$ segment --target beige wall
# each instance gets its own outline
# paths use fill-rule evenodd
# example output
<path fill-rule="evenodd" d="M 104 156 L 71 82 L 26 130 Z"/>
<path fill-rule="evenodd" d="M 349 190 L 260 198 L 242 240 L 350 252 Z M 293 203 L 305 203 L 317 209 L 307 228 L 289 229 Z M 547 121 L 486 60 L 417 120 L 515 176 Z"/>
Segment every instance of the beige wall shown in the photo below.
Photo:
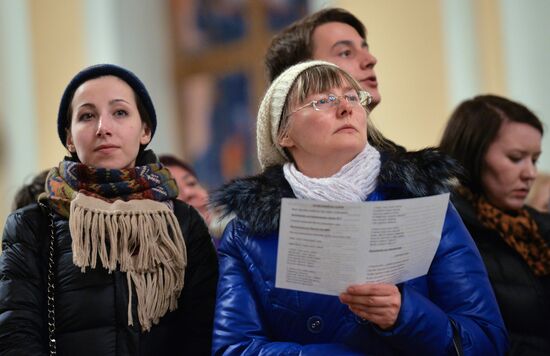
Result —
<path fill-rule="evenodd" d="M 439 5 L 440 0 L 406 1 L 407 0 L 379 1 L 372 0 L 356 1 L 349 0 L 335 2 L 356 15 L 366 24 L 368 32 L 367 40 L 373 53 L 378 59 L 376 69 L 383 101 L 373 113 L 375 125 L 388 137 L 412 150 L 436 144 L 447 114 L 446 79 L 444 64 L 443 35 Z"/>
<path fill-rule="evenodd" d="M 476 22 L 476 28 L 479 35 L 480 44 L 479 49 L 481 68 L 481 92 L 490 92 L 499 95 L 507 96 L 508 91 L 504 66 L 504 60 L 501 17 L 501 13 L 499 11 L 498 0 L 479 0 L 474 3 L 475 6 L 474 10 L 477 15 Z"/>
<path fill-rule="evenodd" d="M 442 0 L 411 1 L 407 0 L 377 1 L 373 0 L 335 0 L 334 5 L 348 9 L 367 25 L 369 44 L 373 53 L 378 59 L 376 70 L 383 100 L 372 116 L 378 128 L 388 137 L 410 149 L 416 149 L 437 144 L 453 107 L 450 101 L 448 68 L 446 64 L 442 10 Z M 477 56 L 481 67 L 480 90 L 505 95 L 505 82 L 503 73 L 497 0 L 481 0 L 474 2 L 474 11 L 476 18 L 474 31 L 479 40 Z"/>
<path fill-rule="evenodd" d="M 377 1 L 372 0 L 341 0 L 331 2 L 336 6 L 342 6 L 357 15 L 368 26 L 370 47 L 379 60 L 377 69 L 383 101 L 372 115 L 376 124 L 387 136 L 411 149 L 436 144 L 450 110 L 448 78 L 445 65 L 444 40 L 441 11 L 442 0 L 411 1 L 407 0 Z M 39 135 L 38 166 L 34 169 L 39 170 L 56 164 L 64 153 L 64 148 L 58 143 L 55 123 L 59 99 L 64 87 L 73 74 L 85 64 L 85 35 L 84 0 L 28 0 L 31 28 L 33 63 L 35 78 L 37 129 Z M 476 26 L 480 43 L 479 52 L 482 91 L 490 91 L 500 94 L 506 94 L 503 70 L 498 0 L 477 0 L 473 2 L 477 17 Z"/>
<path fill-rule="evenodd" d="M 29 5 L 32 28 L 32 42 L 36 97 L 37 128 L 39 145 L 37 170 L 52 167 L 60 161 L 65 152 L 58 138 L 56 126 L 57 112 L 60 98 L 67 83 L 76 72 L 84 66 L 85 61 L 83 36 L 84 24 L 82 0 L 30 0 Z"/>
<path fill-rule="evenodd" d="M 56 127 L 57 110 L 62 92 L 68 82 L 77 70 L 83 67 L 85 58 L 83 37 L 84 25 L 83 0 L 27 0 L 27 5 L 30 28 L 30 41 L 29 46 L 31 55 L 30 68 L 23 69 L 33 73 L 34 96 L 29 94 L 28 98 L 34 98 L 34 102 L 30 99 L 24 98 L 22 102 L 27 102 L 35 108 L 36 117 L 33 122 L 34 133 L 29 132 L 27 139 L 34 135 L 37 139 L 35 165 L 31 162 L 17 162 L 22 165 L 34 165 L 25 169 L 29 172 L 36 172 L 56 165 L 66 153 L 58 138 Z M 19 186 L 30 181 L 30 175 L 25 182 L 7 182 L 5 174 L 0 181 L 2 194 L 4 199 L 0 204 L 0 227 L 2 227 L 11 208 L 13 194 Z M 20 155 L 11 151 L 14 147 L 2 147 L 2 153 L 18 159 Z M 0 167 L 6 171 L 11 169 L 4 158 L 0 163 Z M 1 132 L 6 136 L 14 133 Z M 12 32 L 12 36 L 21 35 Z M 22 60 L 21 67 L 25 65 Z"/>

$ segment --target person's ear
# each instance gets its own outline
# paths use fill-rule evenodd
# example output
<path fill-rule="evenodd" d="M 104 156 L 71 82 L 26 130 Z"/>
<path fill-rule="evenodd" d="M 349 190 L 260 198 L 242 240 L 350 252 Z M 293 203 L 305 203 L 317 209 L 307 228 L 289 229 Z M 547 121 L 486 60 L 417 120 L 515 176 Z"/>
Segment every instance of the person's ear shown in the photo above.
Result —
<path fill-rule="evenodd" d="M 151 130 L 146 123 L 143 123 L 142 128 L 142 133 L 140 139 L 140 144 L 142 145 L 146 145 L 150 142 L 152 137 L 151 132 Z"/>
<path fill-rule="evenodd" d="M 76 153 L 76 147 L 75 147 L 71 132 L 69 129 L 66 129 L 66 144 L 67 150 L 71 153 Z"/>
<path fill-rule="evenodd" d="M 295 144 L 292 138 L 286 133 L 284 136 L 279 139 L 279 144 L 281 147 L 290 148 L 295 146 Z"/>

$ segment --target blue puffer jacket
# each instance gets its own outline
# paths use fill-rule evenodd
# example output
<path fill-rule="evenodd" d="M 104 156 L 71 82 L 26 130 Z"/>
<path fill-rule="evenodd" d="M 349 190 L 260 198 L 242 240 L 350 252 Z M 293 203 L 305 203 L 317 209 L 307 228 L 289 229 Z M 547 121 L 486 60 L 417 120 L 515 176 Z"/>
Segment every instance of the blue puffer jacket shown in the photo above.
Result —
<path fill-rule="evenodd" d="M 217 355 L 360 355 L 456 355 L 451 320 L 456 323 L 464 355 L 503 355 L 507 347 L 507 335 L 486 272 L 476 247 L 453 206 L 448 206 L 441 241 L 427 275 L 401 284 L 402 305 L 395 326 L 389 331 L 382 330 L 375 325 L 357 318 L 337 297 L 274 288 L 275 278 L 280 198 L 294 196 L 290 187 L 284 178 L 281 167 L 271 167 L 259 176 L 234 181 L 225 186 L 213 196 L 214 203 L 225 213 L 235 217 L 225 230 L 219 251 L 220 269 L 213 341 L 213 353 Z M 424 196 L 446 191 L 455 171 L 453 164 L 431 149 L 384 159 L 376 191 L 370 195 L 368 200 L 380 200 Z"/>

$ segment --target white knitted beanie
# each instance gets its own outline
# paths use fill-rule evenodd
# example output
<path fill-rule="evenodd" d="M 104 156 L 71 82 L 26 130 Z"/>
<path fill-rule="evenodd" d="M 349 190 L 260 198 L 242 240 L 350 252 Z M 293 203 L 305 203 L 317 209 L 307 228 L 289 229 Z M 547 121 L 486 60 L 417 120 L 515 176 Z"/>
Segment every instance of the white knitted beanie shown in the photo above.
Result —
<path fill-rule="evenodd" d="M 284 105 L 288 94 L 297 77 L 305 70 L 312 67 L 322 65 L 329 65 L 337 67 L 335 64 L 323 61 L 313 60 L 299 63 L 287 69 L 276 78 L 268 89 L 264 97 L 260 106 L 257 118 L 257 143 L 258 157 L 262 171 L 263 170 L 273 164 L 282 164 L 289 161 L 283 149 L 278 142 L 277 133 Z"/>

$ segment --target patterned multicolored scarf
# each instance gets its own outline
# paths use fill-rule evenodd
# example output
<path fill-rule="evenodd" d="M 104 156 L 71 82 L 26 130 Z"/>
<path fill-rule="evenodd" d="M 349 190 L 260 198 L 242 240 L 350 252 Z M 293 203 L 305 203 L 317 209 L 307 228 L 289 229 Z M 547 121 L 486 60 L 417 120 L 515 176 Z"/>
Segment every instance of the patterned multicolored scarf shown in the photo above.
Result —
<path fill-rule="evenodd" d="M 178 193 L 177 185 L 167 169 L 157 163 L 121 170 L 90 167 L 80 163 L 69 161 L 62 161 L 58 167 L 54 167 L 50 172 L 46 180 L 46 194 L 50 204 L 58 214 L 68 218 L 71 201 L 80 193 L 109 202 L 119 200 L 128 201 L 138 199 L 148 199 L 161 202 L 177 197 Z"/>
<path fill-rule="evenodd" d="M 545 276 L 550 274 L 550 246 L 540 235 L 536 221 L 532 218 L 527 210 L 523 208 L 518 210 L 516 215 L 513 216 L 491 205 L 483 195 L 479 196 L 472 193 L 468 188 L 462 186 L 457 189 L 458 193 L 471 203 L 476 211 L 477 217 L 485 228 L 496 230 L 505 242 L 521 256 L 536 276 Z"/>
<path fill-rule="evenodd" d="M 142 330 L 148 331 L 167 311 L 177 309 L 177 300 L 183 288 L 184 275 L 187 262 L 186 248 L 178 221 L 174 214 L 171 199 L 178 195 L 177 185 L 167 169 L 156 163 L 122 170 L 95 168 L 71 161 L 62 161 L 59 166 L 51 170 L 46 181 L 46 191 L 39 200 L 46 200 L 54 211 L 68 219 L 72 241 L 73 263 L 85 272 L 86 268 L 96 268 L 98 263 L 111 272 L 117 269 L 127 273 L 129 291 L 128 312 L 128 324 L 133 325 L 131 306 L 132 292 L 135 288 L 138 304 L 138 317 Z"/>

